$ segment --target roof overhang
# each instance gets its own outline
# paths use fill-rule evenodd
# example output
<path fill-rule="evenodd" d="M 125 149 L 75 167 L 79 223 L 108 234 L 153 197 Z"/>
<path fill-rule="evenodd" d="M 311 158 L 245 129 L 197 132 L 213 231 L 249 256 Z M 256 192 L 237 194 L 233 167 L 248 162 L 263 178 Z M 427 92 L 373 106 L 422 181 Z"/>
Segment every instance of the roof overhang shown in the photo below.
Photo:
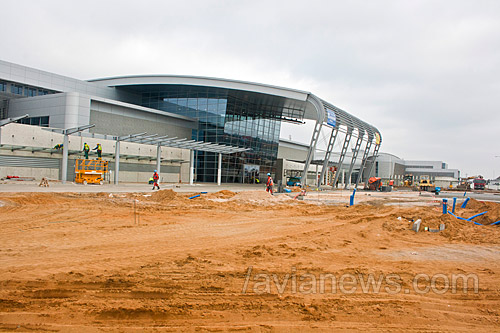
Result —
<path fill-rule="evenodd" d="M 213 87 L 247 91 L 278 96 L 303 101 L 307 100 L 309 93 L 304 91 L 257 83 L 217 78 L 192 76 L 168 75 L 148 75 L 144 76 L 124 76 L 89 80 L 87 81 L 110 87 L 117 87 L 131 85 L 154 85 L 158 84 L 173 85 L 187 85 Z"/>
<path fill-rule="evenodd" d="M 208 77 L 172 75 L 140 75 L 136 76 L 124 76 L 87 80 L 91 82 L 108 87 L 122 87 L 140 85 L 187 85 L 219 88 L 237 90 L 276 96 L 299 101 L 305 102 L 306 105 L 303 118 L 317 121 L 326 124 L 327 116 L 327 108 L 335 113 L 337 121 L 336 128 L 345 127 L 345 130 L 351 133 L 355 131 L 355 135 L 365 139 L 370 142 L 377 136 L 378 145 L 381 141 L 381 135 L 379 130 L 373 126 L 323 100 L 309 92 L 259 83 L 225 79 Z"/>

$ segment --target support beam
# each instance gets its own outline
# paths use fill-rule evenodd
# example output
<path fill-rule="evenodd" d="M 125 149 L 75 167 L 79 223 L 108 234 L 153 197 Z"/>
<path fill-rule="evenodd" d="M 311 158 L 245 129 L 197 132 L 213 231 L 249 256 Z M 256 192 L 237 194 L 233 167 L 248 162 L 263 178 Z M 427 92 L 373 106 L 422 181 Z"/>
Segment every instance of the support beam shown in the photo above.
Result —
<path fill-rule="evenodd" d="M 137 143 L 141 143 L 146 140 L 148 139 L 155 138 L 159 135 L 157 134 L 153 134 L 151 135 L 146 135 L 138 136 L 131 138 L 127 140 L 128 142 Z"/>
<path fill-rule="evenodd" d="M 16 122 L 19 120 L 24 119 L 30 116 L 28 115 L 30 114 L 25 114 L 25 115 L 13 118 L 9 118 L 1 120 L 0 121 L 0 127 L 4 126 L 11 123 Z"/>
<path fill-rule="evenodd" d="M 325 159 L 324 159 L 320 177 L 318 181 L 318 187 L 320 187 L 321 183 L 324 178 L 325 173 L 327 170 L 329 165 L 329 161 L 331 156 L 338 132 L 338 128 L 332 128 L 332 133 L 331 133 L 326 152 L 325 153 Z"/>
<path fill-rule="evenodd" d="M 189 184 L 192 185 L 193 185 L 194 171 L 194 151 L 192 148 L 190 151 L 190 167 L 189 180 Z"/>
<path fill-rule="evenodd" d="M 221 184 L 221 177 L 222 161 L 222 153 L 218 153 L 218 168 L 217 181 L 217 185 L 220 186 Z"/>
<path fill-rule="evenodd" d="M 373 160 L 368 172 L 367 176 L 368 178 L 370 177 L 373 170 L 374 164 L 375 166 L 377 155 L 378 157 L 378 153 L 380 146 L 380 144 L 376 144 L 374 151 L 372 155 L 372 160 Z"/>
<path fill-rule="evenodd" d="M 318 141 L 319 135 L 321 131 L 323 123 L 323 121 L 317 120 L 315 126 L 312 136 L 309 148 L 304 167 L 302 174 L 301 182 L 301 186 L 304 187 L 307 185 L 307 174 L 310 163 L 316 150 L 316 146 Z"/>
<path fill-rule="evenodd" d="M 342 150 L 341 151 L 337 165 L 337 169 L 333 182 L 332 186 L 334 189 L 339 178 L 339 173 L 342 169 L 343 162 L 345 158 L 346 153 L 348 149 L 349 145 L 352 135 L 352 128 L 348 128 L 348 130 L 345 137 Z"/>
<path fill-rule="evenodd" d="M 318 181 L 318 188 L 320 183 L 319 172 L 319 166 L 320 165 L 316 164 L 315 176 L 317 181 Z"/>
<path fill-rule="evenodd" d="M 157 146 L 157 154 L 156 169 L 158 174 L 160 175 L 161 161 L 161 146 L 159 143 Z"/>
<path fill-rule="evenodd" d="M 361 146 L 362 141 L 364 136 L 364 131 L 362 134 L 358 129 L 358 136 L 354 150 L 352 157 L 351 162 L 348 173 L 347 179 L 349 186 L 351 183 L 351 178 L 355 162 L 357 158 L 358 153 Z M 346 183 L 345 188 L 346 190 L 348 187 Z"/>
<path fill-rule="evenodd" d="M 119 181 L 119 169 L 120 151 L 120 141 L 116 140 L 118 141 L 115 141 L 115 161 L 114 180 L 114 184 L 117 185 L 118 185 Z"/>
<path fill-rule="evenodd" d="M 140 133 L 129 135 L 119 137 L 115 137 L 115 139 L 119 141 L 123 141 L 127 140 L 141 136 L 143 136 L 148 133 L 147 132 L 144 132 Z"/>
<path fill-rule="evenodd" d="M 362 176 L 364 172 L 364 170 L 372 143 L 373 138 L 371 137 L 369 137 L 366 145 L 361 164 L 359 173 L 355 184 L 355 188 L 357 188 L 359 184 L 359 183 L 362 179 Z"/>
<path fill-rule="evenodd" d="M 76 133 L 81 132 L 88 129 L 92 128 L 96 126 L 95 124 L 88 124 L 90 125 L 85 125 L 78 127 L 67 129 L 63 131 L 63 134 L 71 135 Z"/>
<path fill-rule="evenodd" d="M 64 133 L 63 144 L 62 164 L 62 168 L 61 166 L 62 171 L 61 180 L 62 184 L 65 184 L 67 180 L 68 161 L 69 143 L 69 135 Z"/>

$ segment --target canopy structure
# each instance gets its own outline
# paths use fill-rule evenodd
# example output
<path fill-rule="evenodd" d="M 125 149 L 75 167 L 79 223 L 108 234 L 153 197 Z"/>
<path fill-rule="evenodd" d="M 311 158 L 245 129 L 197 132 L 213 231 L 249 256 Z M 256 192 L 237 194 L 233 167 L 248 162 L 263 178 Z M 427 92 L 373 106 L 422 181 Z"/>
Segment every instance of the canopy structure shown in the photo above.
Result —
<path fill-rule="evenodd" d="M 149 135 L 145 132 L 121 136 L 113 136 L 105 134 L 88 133 L 83 131 L 96 126 L 93 124 L 75 128 L 65 129 L 43 129 L 45 130 L 60 133 L 64 135 L 62 164 L 62 181 L 64 184 L 67 180 L 67 170 L 69 150 L 68 146 L 69 142 L 69 135 L 74 135 L 93 138 L 98 138 L 115 141 L 115 152 L 114 156 L 115 162 L 114 184 L 118 184 L 119 180 L 120 146 L 120 142 L 127 142 L 151 145 L 157 146 L 156 169 L 160 174 L 161 162 L 161 147 L 170 147 L 190 150 L 190 184 L 193 185 L 194 171 L 194 150 L 203 151 L 207 152 L 218 153 L 218 172 L 217 183 L 221 186 L 222 154 L 231 154 L 250 150 L 250 148 L 245 148 L 193 140 L 189 140 L 185 138 L 169 137 L 168 135 L 162 136 L 155 134 Z"/>
<path fill-rule="evenodd" d="M 373 161 L 378 154 L 382 140 L 380 132 L 377 128 L 365 122 L 343 110 L 311 94 L 308 98 L 309 102 L 314 106 L 317 112 L 317 117 L 309 117 L 312 119 L 316 118 L 316 122 L 311 139 L 310 146 L 302 175 L 303 183 L 305 185 L 307 181 L 307 172 L 315 151 L 323 125 L 332 129 L 331 131 L 320 177 L 319 176 L 317 186 L 319 187 L 329 164 L 335 142 L 339 132 L 345 133 L 339 158 L 336 164 L 337 170 L 341 170 L 350 145 L 351 139 L 355 137 L 356 141 L 349 167 L 347 178 L 351 177 L 358 154 L 360 152 L 363 141 L 366 142 L 363 153 L 360 170 L 354 186 L 357 187 L 365 171 L 366 163 L 369 158 L 370 150 L 374 144 L 372 156 Z M 340 172 L 336 172 L 333 182 L 335 188 Z M 371 173 L 374 163 L 372 163 L 367 171 L 368 175 Z"/>
<path fill-rule="evenodd" d="M 115 177 L 114 182 L 118 185 L 120 146 L 121 141 L 153 145 L 157 145 L 157 152 L 156 169 L 158 173 L 160 173 L 161 163 L 161 146 L 170 147 L 190 150 L 190 184 L 193 185 L 194 173 L 194 151 L 198 150 L 199 151 L 218 153 L 218 163 L 217 184 L 221 186 L 222 164 L 222 154 L 229 154 L 251 150 L 248 148 L 244 148 L 193 140 L 189 140 L 185 138 L 180 139 L 176 137 L 158 136 L 158 134 L 149 135 L 145 132 L 118 137 L 113 137 L 116 142 L 115 147 Z"/>

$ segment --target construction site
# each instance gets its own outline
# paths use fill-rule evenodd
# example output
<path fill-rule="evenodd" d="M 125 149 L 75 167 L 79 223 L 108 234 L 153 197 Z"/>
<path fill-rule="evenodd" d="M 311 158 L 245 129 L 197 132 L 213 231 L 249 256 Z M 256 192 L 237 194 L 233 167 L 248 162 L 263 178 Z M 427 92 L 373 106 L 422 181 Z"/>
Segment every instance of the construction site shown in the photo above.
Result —
<path fill-rule="evenodd" d="M 465 178 L 441 160 L 406 160 L 380 150 L 383 135 L 377 128 L 309 92 L 265 84 L 207 77 L 171 75 L 136 75 L 84 81 L 0 60 L 0 316 L 0 331 L 68 332 L 219 331 L 267 332 L 338 331 L 500 331 L 500 191 L 479 174 Z M 284 125 L 308 127 L 305 143 L 282 138 L 279 131 Z"/>
<path fill-rule="evenodd" d="M 0 187 L 1 255 L 0 328 L 5 331 L 99 331 L 118 330 L 123 332 L 156 331 L 294 331 L 315 330 L 436 331 L 496 331 L 500 329 L 498 280 L 500 273 L 500 228 L 492 223 L 500 221 L 500 193 L 489 193 L 488 201 L 481 200 L 484 193 L 451 192 L 436 194 L 401 189 L 390 192 L 358 190 L 351 203 L 352 191 L 302 191 L 292 188 L 292 192 L 271 195 L 261 186 L 197 186 L 165 184 L 162 190 L 153 192 L 144 185 L 92 186 L 52 184 L 48 187 L 38 187 L 36 183 L 11 184 L 6 181 Z M 443 207 L 443 195 L 449 198 L 447 207 Z"/>

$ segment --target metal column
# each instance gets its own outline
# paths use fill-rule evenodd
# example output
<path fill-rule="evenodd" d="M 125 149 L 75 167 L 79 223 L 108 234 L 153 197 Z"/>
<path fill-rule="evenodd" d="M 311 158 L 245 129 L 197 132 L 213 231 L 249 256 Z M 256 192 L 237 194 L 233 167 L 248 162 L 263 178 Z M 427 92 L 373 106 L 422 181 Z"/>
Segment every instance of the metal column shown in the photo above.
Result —
<path fill-rule="evenodd" d="M 307 184 L 307 173 L 311 160 L 313 157 L 321 130 L 323 125 L 322 121 L 316 121 L 315 127 L 313 133 L 311 140 L 310 147 L 307 155 L 301 180 L 302 187 L 305 187 Z"/>
<path fill-rule="evenodd" d="M 336 171 L 332 186 L 334 189 L 339 176 L 339 172 L 341 171 L 343 163 L 352 135 L 352 128 L 349 128 L 346 134 L 341 152 L 337 166 L 337 171 Z"/>
<path fill-rule="evenodd" d="M 333 150 L 333 147 L 338 133 L 338 129 L 334 128 L 332 128 L 332 133 L 331 133 L 327 149 L 325 154 L 325 158 L 323 164 L 321 174 L 319 179 L 318 180 L 318 186 L 319 188 L 324 177 L 325 173 L 328 168 L 330 157 Z"/>
<path fill-rule="evenodd" d="M 190 173 L 189 178 L 190 176 L 189 183 L 191 185 L 193 185 L 194 171 L 194 151 L 192 148 L 190 151 Z"/>
<path fill-rule="evenodd" d="M 118 185 L 119 181 L 119 163 L 120 157 L 120 141 L 118 140 L 116 140 L 115 145 L 115 163 L 114 180 L 114 184 L 117 185 Z"/>
<path fill-rule="evenodd" d="M 63 145 L 62 164 L 62 168 L 61 166 L 62 171 L 61 180 L 62 184 L 65 184 L 67 180 L 68 159 L 69 145 L 69 136 L 68 134 L 64 134 Z"/>
<path fill-rule="evenodd" d="M 357 188 L 362 177 L 367 160 L 369 152 L 371 148 L 373 138 L 371 137 L 370 136 L 365 147 L 365 150 L 363 155 L 359 173 L 355 184 L 355 188 Z"/>
<path fill-rule="evenodd" d="M 316 166 L 315 175 L 318 182 L 319 184 L 319 178 L 320 180 L 319 175 L 319 169 L 318 171 L 319 166 L 317 163 Z M 318 186 L 319 188 L 319 185 Z"/>
<path fill-rule="evenodd" d="M 362 133 L 361 134 L 358 128 L 358 136 L 352 157 L 351 162 L 348 173 L 347 180 L 350 186 L 351 182 L 351 177 L 355 162 L 357 158 L 362 141 L 364 136 L 364 132 Z M 344 188 L 347 189 L 348 185 L 347 182 Z"/>
<path fill-rule="evenodd" d="M 218 156 L 218 166 L 217 181 L 217 185 L 220 186 L 221 184 L 221 177 L 222 161 L 222 153 L 219 153 Z"/>
<path fill-rule="evenodd" d="M 376 159 L 378 155 L 379 147 L 380 149 L 380 144 L 378 144 L 377 146 L 376 144 L 372 157 L 373 157 L 373 161 L 369 169 L 367 176 L 369 178 L 371 175 L 371 173 L 376 162 Z"/>
<path fill-rule="evenodd" d="M 161 159 L 161 146 L 159 143 L 157 146 L 157 154 L 156 169 L 158 174 L 160 175 Z"/>

